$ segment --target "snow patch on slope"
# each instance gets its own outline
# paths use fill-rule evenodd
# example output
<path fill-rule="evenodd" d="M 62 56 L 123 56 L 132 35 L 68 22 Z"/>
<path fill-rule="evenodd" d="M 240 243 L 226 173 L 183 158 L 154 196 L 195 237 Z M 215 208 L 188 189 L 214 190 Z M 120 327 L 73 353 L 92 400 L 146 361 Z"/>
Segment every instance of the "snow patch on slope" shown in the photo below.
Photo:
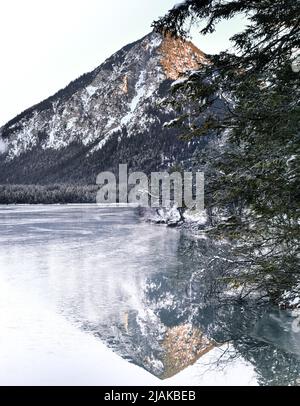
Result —
<path fill-rule="evenodd" d="M 7 152 L 7 148 L 8 148 L 7 144 L 1 137 L 0 139 L 0 155 L 5 153 Z"/>
<path fill-rule="evenodd" d="M 144 98 L 146 93 L 145 81 L 146 73 L 145 71 L 141 71 L 139 79 L 135 86 L 136 94 L 132 100 L 129 106 L 129 111 L 121 120 L 121 125 L 125 125 L 129 123 L 131 120 L 138 105 L 142 98 Z"/>
<path fill-rule="evenodd" d="M 151 51 L 160 47 L 162 43 L 163 39 L 162 36 L 157 34 L 156 36 L 153 36 L 152 40 L 147 45 L 147 49 Z"/>
<path fill-rule="evenodd" d="M 27 123 L 22 123 L 22 129 L 10 140 L 8 148 L 8 160 L 12 160 L 12 159 L 21 155 L 25 151 L 30 150 L 36 146 L 38 142 L 38 126 L 37 121 L 38 115 L 36 112 Z"/>
<path fill-rule="evenodd" d="M 96 87 L 92 86 L 88 86 L 86 89 L 86 90 L 90 97 L 91 97 L 95 94 L 98 89 Z"/>
<path fill-rule="evenodd" d="M 91 154 L 103 148 L 112 136 L 117 133 L 121 131 L 121 127 L 119 126 L 118 126 L 107 133 L 101 141 L 91 150 L 89 154 Z"/>

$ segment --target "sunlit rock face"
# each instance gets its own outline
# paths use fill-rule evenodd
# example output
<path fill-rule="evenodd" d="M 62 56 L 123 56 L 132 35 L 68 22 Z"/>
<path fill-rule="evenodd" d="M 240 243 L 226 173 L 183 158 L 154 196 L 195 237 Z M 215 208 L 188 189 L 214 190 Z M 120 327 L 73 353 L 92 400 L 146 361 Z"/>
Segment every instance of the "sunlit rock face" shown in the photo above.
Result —
<path fill-rule="evenodd" d="M 171 36 L 172 35 L 167 35 L 165 39 L 163 40 L 159 50 L 161 54 L 161 63 L 163 67 L 164 72 L 169 79 L 175 80 L 179 79 L 188 69 L 190 71 L 199 69 L 199 65 L 200 66 L 207 63 L 207 59 L 204 53 L 202 52 L 193 44 L 180 38 L 176 38 Z"/>
<path fill-rule="evenodd" d="M 171 120 L 176 116 L 174 110 L 164 102 L 169 92 L 172 82 L 188 71 L 196 69 L 206 62 L 205 55 L 189 42 L 155 33 L 151 33 L 142 39 L 121 49 L 92 72 L 84 75 L 53 96 L 16 117 L 0 129 L 0 135 L 7 145 L 5 152 L 0 155 L 0 183 L 38 183 L 69 182 L 94 183 L 98 172 L 104 170 L 115 170 L 119 163 L 128 163 L 130 168 L 147 171 L 170 167 L 175 162 L 185 161 L 192 157 L 194 150 L 201 145 L 199 140 L 188 143 L 178 140 L 179 130 L 164 128 L 164 123 Z"/>

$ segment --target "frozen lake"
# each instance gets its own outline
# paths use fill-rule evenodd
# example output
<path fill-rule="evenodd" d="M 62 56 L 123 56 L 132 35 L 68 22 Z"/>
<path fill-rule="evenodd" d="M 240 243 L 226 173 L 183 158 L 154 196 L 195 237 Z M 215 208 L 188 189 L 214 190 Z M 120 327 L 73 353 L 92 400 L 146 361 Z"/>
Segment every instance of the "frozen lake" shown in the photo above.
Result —
<path fill-rule="evenodd" d="M 257 385 L 260 364 L 248 347 L 230 344 L 220 346 L 216 341 L 230 318 L 227 312 L 220 323 L 211 308 L 203 310 L 203 290 L 193 289 L 194 281 L 200 270 L 202 251 L 206 249 L 201 241 L 191 241 L 181 231 L 142 223 L 133 209 L 106 209 L 91 205 L 74 205 L 70 206 L 0 206 L 0 385 L 230 385 Z M 241 331 L 234 325 L 235 331 Z"/>

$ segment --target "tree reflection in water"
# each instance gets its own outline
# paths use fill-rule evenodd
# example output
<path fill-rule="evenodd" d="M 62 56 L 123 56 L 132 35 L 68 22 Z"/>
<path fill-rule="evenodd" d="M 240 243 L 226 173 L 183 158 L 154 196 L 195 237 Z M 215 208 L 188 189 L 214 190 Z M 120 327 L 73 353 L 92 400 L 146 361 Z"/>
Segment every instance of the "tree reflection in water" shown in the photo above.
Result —
<path fill-rule="evenodd" d="M 300 369 L 300 334 L 292 331 L 291 327 L 292 317 L 288 310 L 282 312 L 262 301 L 240 300 L 225 293 L 224 277 L 231 260 L 231 254 L 226 245 L 202 238 L 195 238 L 182 232 L 178 241 L 177 260 L 164 265 L 163 270 L 149 277 L 141 293 L 142 301 L 142 309 L 130 309 L 123 317 L 124 323 L 98 328 L 99 335 L 117 352 L 125 358 L 163 379 L 174 375 L 195 362 L 201 357 L 215 347 L 230 342 L 233 349 L 224 359 L 228 362 L 241 356 L 253 365 L 258 376 L 258 380 L 261 385 L 299 385 Z"/>

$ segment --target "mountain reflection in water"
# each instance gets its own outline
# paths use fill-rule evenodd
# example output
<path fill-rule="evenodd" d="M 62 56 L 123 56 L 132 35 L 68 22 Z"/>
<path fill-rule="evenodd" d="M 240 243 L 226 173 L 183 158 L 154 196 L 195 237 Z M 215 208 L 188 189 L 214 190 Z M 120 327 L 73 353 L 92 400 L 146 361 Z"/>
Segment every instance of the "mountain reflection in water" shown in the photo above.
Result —
<path fill-rule="evenodd" d="M 194 363 L 202 356 L 217 346 L 231 342 L 235 350 L 232 356 L 232 360 L 240 356 L 252 363 L 255 367 L 261 385 L 298 385 L 300 374 L 300 333 L 293 333 L 290 323 L 294 320 L 288 310 L 279 310 L 254 302 L 240 303 L 233 299 L 220 302 L 218 293 L 222 287 L 221 279 L 224 263 L 220 258 L 226 258 L 226 247 L 203 238 L 196 238 L 181 231 L 176 243 L 176 261 L 165 261 L 162 271 L 155 273 L 146 279 L 143 285 L 137 285 L 135 289 L 139 298 L 137 307 L 133 306 L 122 315 L 115 317 L 112 325 L 99 325 L 91 327 L 108 345 L 125 358 L 163 379 L 171 377 Z M 280 318 L 273 316 L 278 313 L 282 314 Z"/>
<path fill-rule="evenodd" d="M 0 269 L 5 279 L 45 301 L 78 327 L 93 333 L 122 357 L 163 379 L 173 376 L 195 362 L 216 347 L 229 342 L 234 350 L 226 360 L 240 356 L 249 361 L 255 368 L 259 383 L 263 385 L 298 385 L 300 376 L 300 335 L 291 328 L 293 318 L 288 310 L 283 311 L 253 302 L 243 303 L 231 299 L 221 300 L 219 294 L 223 290 L 222 279 L 230 255 L 225 245 L 200 237 L 196 238 L 182 231 L 142 223 L 134 211 L 125 209 L 107 209 L 81 205 L 77 206 L 41 207 L 0 207 Z"/>

